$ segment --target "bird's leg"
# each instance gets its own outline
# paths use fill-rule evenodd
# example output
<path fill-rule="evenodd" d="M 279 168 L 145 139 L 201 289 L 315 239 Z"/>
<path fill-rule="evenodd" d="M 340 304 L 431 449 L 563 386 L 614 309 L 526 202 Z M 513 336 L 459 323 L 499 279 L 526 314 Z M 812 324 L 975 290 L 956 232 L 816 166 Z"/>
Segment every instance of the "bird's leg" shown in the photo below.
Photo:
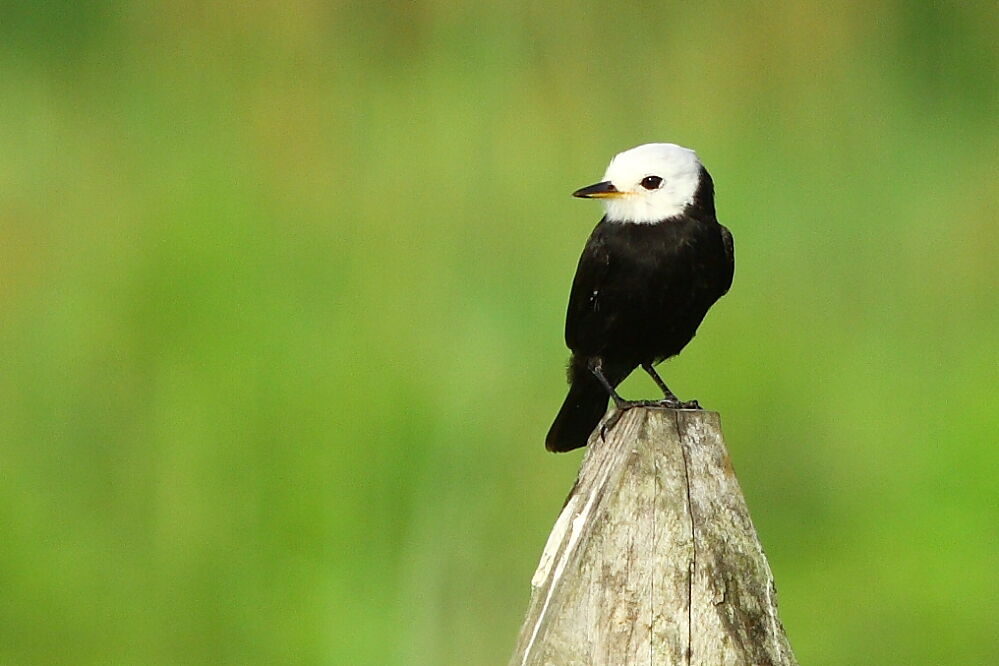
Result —
<path fill-rule="evenodd" d="M 615 404 L 615 411 L 607 419 L 601 427 L 601 438 L 603 439 L 606 433 L 614 427 L 626 411 L 636 407 L 659 407 L 664 406 L 662 401 L 641 400 L 633 401 L 623 399 L 605 377 L 602 370 L 602 363 L 600 359 L 590 361 L 589 368 L 611 397 Z"/>
<path fill-rule="evenodd" d="M 664 397 L 660 404 L 668 407 L 686 409 L 700 409 L 699 401 L 695 400 L 685 402 L 680 400 L 668 387 L 656 371 L 654 367 L 651 363 L 643 363 L 641 367 L 648 373 L 663 393 Z"/>
<path fill-rule="evenodd" d="M 629 401 L 624 400 L 616 391 L 614 387 L 609 382 L 604 375 L 602 369 L 602 361 L 598 359 L 596 360 L 591 360 L 589 364 L 589 368 L 613 400 L 617 409 L 627 409 L 634 405 L 628 405 Z"/>
<path fill-rule="evenodd" d="M 679 398 L 670 390 L 662 379 L 658 374 L 651 363 L 643 363 L 641 367 L 646 371 L 664 394 L 664 402 L 679 404 L 680 402 Z"/>

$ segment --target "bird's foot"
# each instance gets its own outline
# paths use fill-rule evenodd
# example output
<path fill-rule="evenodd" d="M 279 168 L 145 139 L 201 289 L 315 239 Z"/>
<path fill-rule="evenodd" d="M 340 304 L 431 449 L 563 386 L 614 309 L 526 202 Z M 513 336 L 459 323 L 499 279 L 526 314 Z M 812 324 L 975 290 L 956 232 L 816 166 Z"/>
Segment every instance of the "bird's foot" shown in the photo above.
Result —
<path fill-rule="evenodd" d="M 652 403 L 647 406 L 653 406 L 664 407 L 672 409 L 687 410 L 701 410 L 702 408 L 697 400 L 684 401 L 674 398 L 665 398 L 657 401 L 646 401 Z"/>
<path fill-rule="evenodd" d="M 637 407 L 651 407 L 675 409 L 702 409 L 697 400 L 686 401 L 682 401 L 674 396 L 655 400 L 623 400 L 615 402 L 615 407 L 619 410 L 625 411 Z"/>
<path fill-rule="evenodd" d="M 601 426 L 601 440 L 606 440 L 606 434 L 614 428 L 626 412 L 637 407 L 649 407 L 675 409 L 696 410 L 702 409 L 697 400 L 681 401 L 677 399 L 664 398 L 659 400 L 615 400 L 615 410 L 605 420 Z"/>

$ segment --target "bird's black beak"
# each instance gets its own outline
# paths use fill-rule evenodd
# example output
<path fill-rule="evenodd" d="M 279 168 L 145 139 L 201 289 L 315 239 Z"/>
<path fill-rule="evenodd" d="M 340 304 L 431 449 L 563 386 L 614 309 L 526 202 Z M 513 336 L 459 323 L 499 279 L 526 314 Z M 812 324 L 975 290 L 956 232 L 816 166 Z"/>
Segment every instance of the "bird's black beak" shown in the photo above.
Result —
<path fill-rule="evenodd" d="M 573 192 L 572 196 L 582 198 L 614 198 L 623 196 L 625 194 L 618 190 L 610 181 L 606 181 L 585 187 Z"/>

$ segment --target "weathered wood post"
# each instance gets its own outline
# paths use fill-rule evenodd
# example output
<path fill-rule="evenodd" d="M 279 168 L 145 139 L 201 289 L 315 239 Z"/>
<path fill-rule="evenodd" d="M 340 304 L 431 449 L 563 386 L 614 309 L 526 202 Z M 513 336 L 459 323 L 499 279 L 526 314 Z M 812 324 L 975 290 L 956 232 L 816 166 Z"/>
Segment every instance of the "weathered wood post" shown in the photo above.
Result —
<path fill-rule="evenodd" d="M 718 413 L 705 411 L 636 408 L 625 414 L 603 442 L 596 433 L 591 440 L 576 483 L 552 531 L 532 582 L 533 594 L 510 666 L 796 665 L 777 612 L 774 582 L 724 445 Z"/>

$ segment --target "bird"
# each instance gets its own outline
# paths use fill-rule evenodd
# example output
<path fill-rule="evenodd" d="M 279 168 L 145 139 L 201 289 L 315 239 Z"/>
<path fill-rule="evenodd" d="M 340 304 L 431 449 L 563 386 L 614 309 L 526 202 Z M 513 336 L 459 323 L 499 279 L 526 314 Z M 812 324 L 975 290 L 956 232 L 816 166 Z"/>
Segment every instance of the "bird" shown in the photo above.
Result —
<path fill-rule="evenodd" d="M 606 412 L 608 398 L 613 399 L 616 409 L 601 431 L 609 430 L 626 410 L 639 406 L 659 406 L 677 409 L 700 409 L 697 401 L 680 401 L 656 372 L 655 365 L 678 354 L 691 341 L 710 307 L 730 289 L 734 274 L 734 244 L 731 232 L 716 219 L 713 180 L 694 150 L 670 143 L 646 143 L 617 154 L 609 163 L 602 181 L 573 192 L 574 197 L 602 200 L 605 213 L 585 243 L 571 287 L 565 323 L 565 342 L 571 353 L 567 369 L 569 391 L 545 438 L 548 451 L 565 452 L 585 446 Z M 665 397 L 661 400 L 624 401 L 615 388 L 639 366 L 651 376 Z"/>

